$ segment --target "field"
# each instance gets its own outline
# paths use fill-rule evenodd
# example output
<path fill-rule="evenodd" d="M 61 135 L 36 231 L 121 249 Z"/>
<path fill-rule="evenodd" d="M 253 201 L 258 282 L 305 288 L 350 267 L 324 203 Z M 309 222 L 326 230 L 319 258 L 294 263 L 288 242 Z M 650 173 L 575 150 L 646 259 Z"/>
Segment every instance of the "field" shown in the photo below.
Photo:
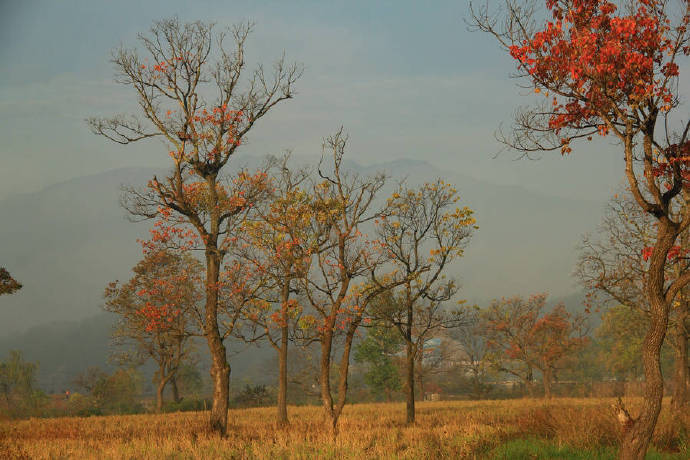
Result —
<path fill-rule="evenodd" d="M 347 406 L 341 420 L 339 437 L 334 441 L 324 426 L 320 407 L 289 407 L 291 426 L 280 430 L 273 424 L 274 408 L 231 409 L 229 434 L 225 439 L 209 433 L 206 428 L 207 414 L 202 412 L 78 418 L 33 419 L 17 421 L 0 421 L 0 458 L 328 458 L 394 458 L 407 459 L 468 458 L 615 458 L 619 430 L 612 413 L 610 399 L 565 399 L 536 400 L 425 402 L 418 404 L 417 424 L 411 428 L 404 425 L 404 407 L 402 403 L 378 404 L 360 404 Z M 672 427 L 665 409 L 658 425 L 650 458 L 688 458 L 690 454 L 687 438 L 679 434 L 681 427 Z M 684 428 L 690 427 L 690 414 L 683 421 Z"/>

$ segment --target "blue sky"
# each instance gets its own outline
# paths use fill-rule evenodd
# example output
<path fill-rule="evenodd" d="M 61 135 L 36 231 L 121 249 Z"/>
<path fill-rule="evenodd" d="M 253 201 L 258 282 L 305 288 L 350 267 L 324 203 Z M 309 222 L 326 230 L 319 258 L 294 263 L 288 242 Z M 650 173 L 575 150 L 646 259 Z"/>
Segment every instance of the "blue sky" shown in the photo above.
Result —
<path fill-rule="evenodd" d="M 567 159 L 551 153 L 539 161 L 517 161 L 511 152 L 494 157 L 501 147 L 492 136 L 501 123 L 507 124 L 518 105 L 528 103 L 532 95 L 522 95 L 509 76 L 514 64 L 487 35 L 466 31 L 467 3 L 463 1 L 408 2 L 404 1 L 347 2 L 305 1 L 144 1 L 9 1 L 0 3 L 0 58 L 3 64 L 0 74 L 0 158 L 0 199 L 14 193 L 36 191 L 51 183 L 119 167 L 166 165 L 165 149 L 155 143 L 122 148 L 91 135 L 83 120 L 88 116 L 136 110 L 131 92 L 113 83 L 109 52 L 121 43 L 133 46 L 138 32 L 146 31 L 154 20 L 178 14 L 182 20 L 214 20 L 220 27 L 251 19 L 257 24 L 249 44 L 249 59 L 268 64 L 285 51 L 288 57 L 305 65 L 305 74 L 297 86 L 298 95 L 271 114 L 254 130 L 242 154 L 278 153 L 290 148 L 298 155 L 318 154 L 322 138 L 343 125 L 351 137 L 350 158 L 366 165 L 401 158 L 420 158 L 441 167 L 495 183 L 520 185 L 549 194 L 605 201 L 624 176 L 622 157 L 604 140 L 580 147 Z"/>

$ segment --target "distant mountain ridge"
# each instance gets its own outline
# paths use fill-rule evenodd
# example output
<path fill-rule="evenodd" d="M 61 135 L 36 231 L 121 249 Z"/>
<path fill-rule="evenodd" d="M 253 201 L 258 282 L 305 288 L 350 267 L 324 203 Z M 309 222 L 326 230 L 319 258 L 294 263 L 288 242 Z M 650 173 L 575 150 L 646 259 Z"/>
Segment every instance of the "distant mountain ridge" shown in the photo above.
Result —
<path fill-rule="evenodd" d="M 3 217 L 0 226 L 0 260 L 25 286 L 17 295 L 0 297 L 0 337 L 54 321 L 80 320 L 100 312 L 104 286 L 110 281 L 129 278 L 131 268 L 140 259 L 140 248 L 136 240 L 147 235 L 148 223 L 129 223 L 119 202 L 121 184 L 144 185 L 159 170 L 147 168 L 125 168 L 77 178 L 47 187 L 39 192 L 12 196 L 0 202 L 0 213 Z M 546 291 L 556 296 L 564 296 L 578 290 L 570 276 L 575 258 L 574 248 L 582 233 L 593 230 L 598 223 L 603 203 L 544 195 L 521 187 L 496 185 L 450 171 L 445 171 L 419 159 L 401 159 L 384 163 L 364 166 L 348 161 L 347 167 L 365 174 L 384 169 L 392 178 L 391 185 L 404 176 L 412 184 L 424 182 L 440 176 L 458 188 L 463 204 L 475 209 L 479 227 L 463 258 L 451 273 L 459 278 L 463 287 L 460 296 L 474 302 L 482 302 L 495 297 Z M 244 156 L 235 161 L 237 166 L 257 167 L 263 160 L 259 157 Z M 314 165 L 320 157 L 293 156 L 294 163 Z"/>

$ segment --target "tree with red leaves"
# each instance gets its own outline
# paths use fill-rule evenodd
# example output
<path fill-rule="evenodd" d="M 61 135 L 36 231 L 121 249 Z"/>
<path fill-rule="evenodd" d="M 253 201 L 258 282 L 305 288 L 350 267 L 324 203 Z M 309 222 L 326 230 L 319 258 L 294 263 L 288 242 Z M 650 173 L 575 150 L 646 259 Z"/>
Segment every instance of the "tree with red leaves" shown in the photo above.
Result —
<path fill-rule="evenodd" d="M 518 112 L 514 131 L 500 138 L 509 146 L 527 155 L 531 152 L 557 150 L 564 154 L 570 153 L 575 142 L 595 136 L 611 136 L 619 142 L 625 161 L 625 173 L 630 191 L 639 207 L 657 219 L 657 233 L 651 250 L 644 289 L 650 308 L 650 327 L 644 341 L 642 356 L 645 376 L 644 400 L 639 415 L 625 424 L 621 458 L 630 459 L 644 458 L 661 408 L 663 381 L 659 357 L 667 328 L 670 305 L 678 293 L 690 280 L 690 273 L 667 283 L 665 277 L 665 266 L 676 239 L 690 224 L 690 207 L 685 206 L 690 190 L 690 120 L 680 120 L 677 114 L 680 101 L 678 92 L 679 62 L 690 54 L 690 0 L 622 0 L 616 3 L 606 0 L 545 0 L 546 11 L 539 11 L 536 2 L 529 0 L 504 0 L 503 9 L 493 10 L 488 5 L 470 8 L 476 29 L 492 34 L 516 61 L 519 77 L 544 98 L 542 104 Z M 675 205 L 683 210 L 679 213 L 672 212 Z M 671 127 L 679 123 L 677 132 Z"/>
<path fill-rule="evenodd" d="M 155 137 L 165 142 L 173 169 L 165 178 L 153 177 L 147 190 L 130 190 L 125 199 L 125 206 L 135 217 L 160 218 L 165 224 L 161 236 L 174 230 L 184 235 L 194 236 L 194 248 L 203 251 L 206 263 L 205 284 L 204 331 L 212 360 L 213 401 L 210 420 L 212 430 L 225 435 L 227 427 L 230 369 L 222 329 L 225 322 L 223 308 L 219 300 L 222 294 L 221 273 L 224 259 L 233 243 L 232 232 L 260 193 L 266 175 L 241 173 L 232 184 L 224 174 L 225 168 L 257 121 L 283 101 L 293 97 L 295 81 L 301 76 L 302 68 L 283 59 L 275 62 L 271 76 L 260 66 L 246 78 L 245 43 L 253 25 L 238 25 L 227 31 L 216 32 L 213 25 L 200 22 L 181 23 L 175 18 L 156 22 L 148 35 L 143 34 L 138 37 L 143 50 L 121 48 L 114 52 L 113 61 L 117 69 L 116 81 L 133 89 L 144 118 L 120 116 L 88 119 L 92 131 L 120 144 L 128 144 Z M 233 290 L 242 284 L 244 273 L 230 274 L 228 278 L 237 282 Z M 226 47 L 228 35 L 234 43 Z"/>
<path fill-rule="evenodd" d="M 12 294 L 22 288 L 22 285 L 14 279 L 6 269 L 0 266 L 0 295 L 7 294 Z"/>
<path fill-rule="evenodd" d="M 164 249 L 146 252 L 144 259 L 133 268 L 134 277 L 124 284 L 118 282 L 110 283 L 105 290 L 105 310 L 118 315 L 118 323 L 112 335 L 116 345 L 126 349 L 117 355 L 120 362 L 141 364 L 150 359 L 156 362 L 158 368 L 154 379 L 156 386 L 156 408 L 160 413 L 163 403 L 163 395 L 166 385 L 175 381 L 177 372 L 184 360 L 188 359 L 191 351 L 189 337 L 199 335 L 203 324 L 200 312 L 202 296 L 201 264 L 187 253 L 177 253 Z"/>
<path fill-rule="evenodd" d="M 551 385 L 554 380 L 556 371 L 564 365 L 574 352 L 586 344 L 588 339 L 583 334 L 584 316 L 570 314 L 563 304 L 559 304 L 549 311 L 545 311 L 546 305 L 546 294 L 537 294 L 526 300 L 519 296 L 493 302 L 483 314 L 489 352 L 488 359 L 496 369 L 519 377 L 531 392 L 535 369 L 541 372 L 545 398 L 551 398 Z"/>

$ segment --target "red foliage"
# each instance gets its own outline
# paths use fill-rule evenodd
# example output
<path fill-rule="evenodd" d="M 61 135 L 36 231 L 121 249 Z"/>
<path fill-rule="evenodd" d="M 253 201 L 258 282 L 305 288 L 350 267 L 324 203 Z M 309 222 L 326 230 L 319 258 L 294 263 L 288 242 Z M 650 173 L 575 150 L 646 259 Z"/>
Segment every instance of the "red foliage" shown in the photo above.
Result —
<path fill-rule="evenodd" d="M 488 346 L 497 352 L 499 356 L 504 356 L 511 360 L 515 360 L 540 369 L 555 368 L 574 351 L 586 343 L 587 338 L 579 335 L 582 318 L 571 315 L 561 303 L 545 313 L 546 294 L 531 295 L 528 300 L 517 297 L 494 302 L 487 312 Z"/>
<path fill-rule="evenodd" d="M 677 27 L 672 28 L 669 20 L 661 11 L 659 0 L 636 0 L 634 11 L 620 9 L 612 2 L 605 0 L 545 0 L 553 18 L 529 39 L 510 47 L 510 55 L 519 62 L 519 67 L 530 75 L 539 92 L 541 87 L 547 90 L 546 95 L 551 94 L 553 108 L 549 118 L 549 127 L 556 133 L 565 128 L 590 130 L 606 136 L 615 123 L 623 122 L 641 106 L 658 107 L 663 111 L 671 110 L 674 98 L 670 81 L 680 74 L 675 60 L 679 54 L 690 55 L 690 47 L 678 48 L 677 35 L 686 32 L 690 18 L 687 12 Z M 688 143 L 670 148 L 679 150 L 670 156 L 680 159 L 690 147 Z M 570 153 L 568 137 L 562 139 L 562 153 Z"/>

